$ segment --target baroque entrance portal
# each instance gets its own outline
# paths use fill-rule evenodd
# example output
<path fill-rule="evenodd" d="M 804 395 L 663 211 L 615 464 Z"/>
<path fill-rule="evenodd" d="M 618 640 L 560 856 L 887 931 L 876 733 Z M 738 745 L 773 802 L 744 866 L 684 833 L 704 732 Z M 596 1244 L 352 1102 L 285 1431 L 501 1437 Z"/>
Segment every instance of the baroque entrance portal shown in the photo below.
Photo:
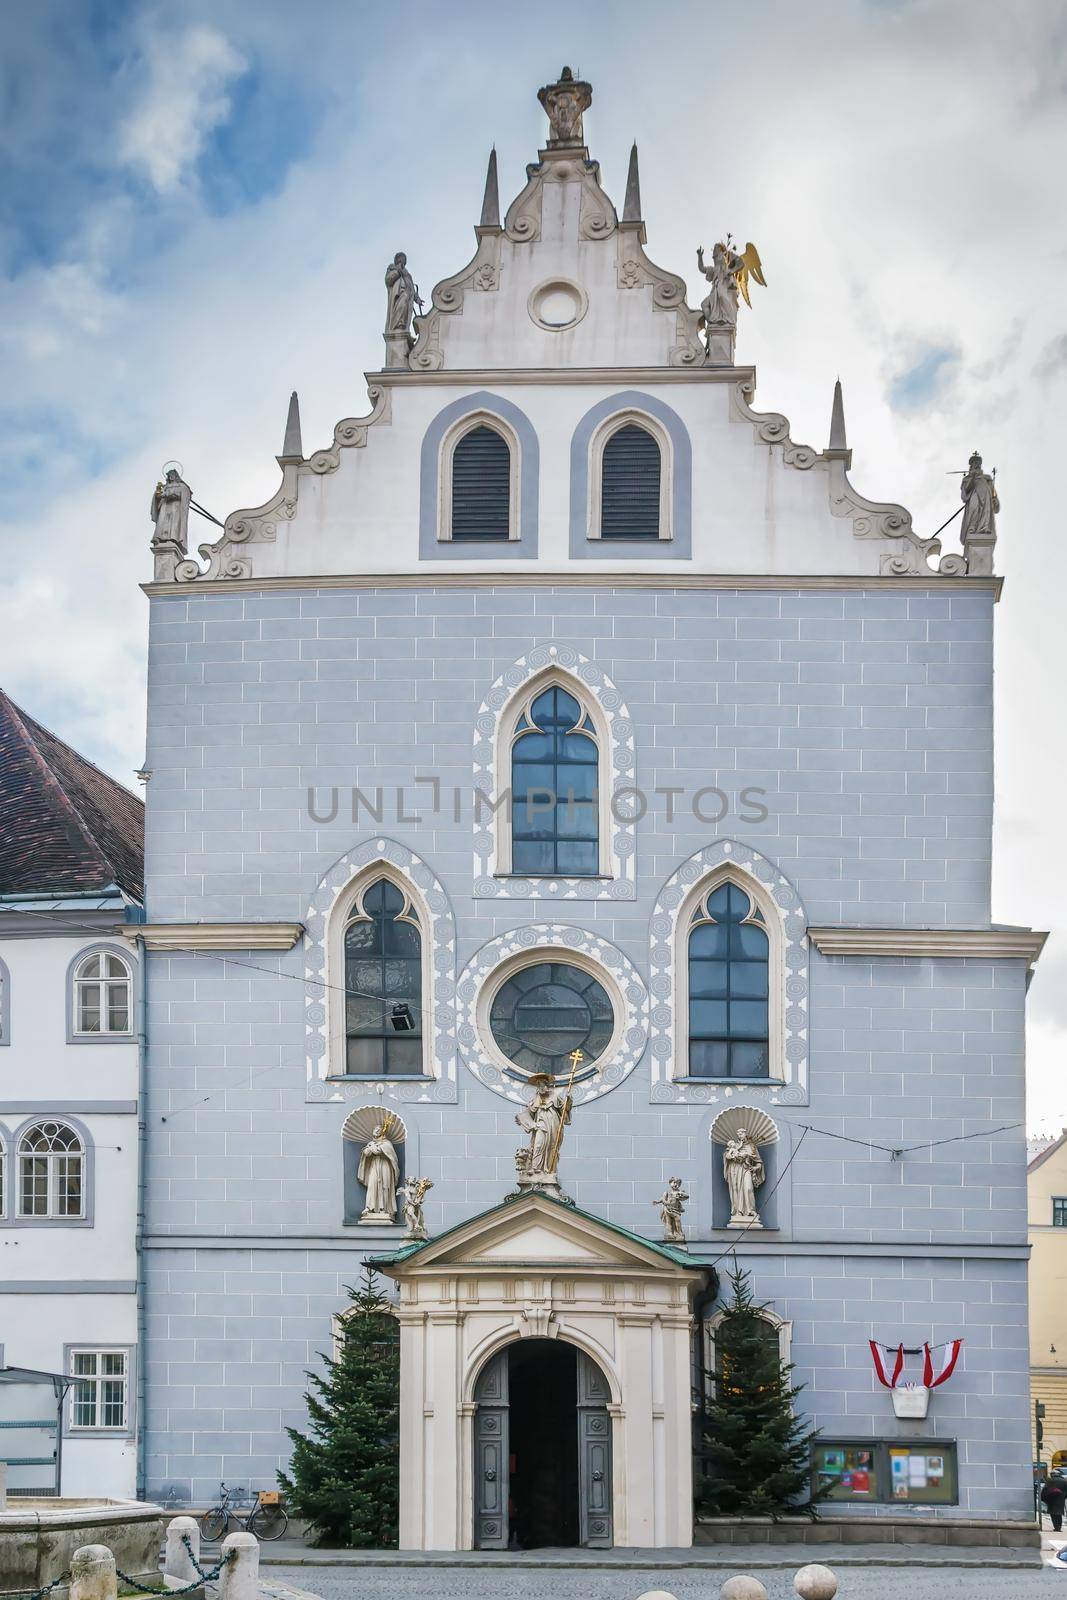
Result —
<path fill-rule="evenodd" d="M 532 1338 L 510 1345 L 488 1361 L 476 1383 L 473 1462 L 474 1545 L 480 1549 L 529 1549 L 544 1546 L 607 1548 L 612 1545 L 612 1482 L 610 1388 L 602 1371 L 588 1355 L 563 1341 Z"/>

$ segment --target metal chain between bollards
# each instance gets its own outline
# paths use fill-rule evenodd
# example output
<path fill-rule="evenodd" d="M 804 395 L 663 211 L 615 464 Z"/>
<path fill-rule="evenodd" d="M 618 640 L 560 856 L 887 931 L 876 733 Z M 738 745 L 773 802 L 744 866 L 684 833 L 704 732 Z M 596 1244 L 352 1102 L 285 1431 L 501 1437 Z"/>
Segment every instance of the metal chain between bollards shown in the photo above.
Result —
<path fill-rule="evenodd" d="M 206 1573 L 192 1554 L 187 1535 L 182 1535 L 182 1541 L 186 1546 L 191 1560 L 199 1575 L 197 1579 L 188 1584 L 178 1588 L 168 1588 L 161 1590 L 157 1587 L 146 1586 L 116 1567 L 116 1575 L 127 1585 L 139 1593 L 163 1597 L 167 1600 L 201 1590 L 204 1584 L 216 1582 L 225 1566 L 234 1559 L 236 1552 L 232 1549 L 222 1556 L 215 1568 Z"/>
<path fill-rule="evenodd" d="M 33 1591 L 16 1591 L 5 1595 L 5 1600 L 42 1600 L 53 1590 L 69 1582 L 70 1574 L 68 1573 L 57 1578 L 43 1588 Z"/>

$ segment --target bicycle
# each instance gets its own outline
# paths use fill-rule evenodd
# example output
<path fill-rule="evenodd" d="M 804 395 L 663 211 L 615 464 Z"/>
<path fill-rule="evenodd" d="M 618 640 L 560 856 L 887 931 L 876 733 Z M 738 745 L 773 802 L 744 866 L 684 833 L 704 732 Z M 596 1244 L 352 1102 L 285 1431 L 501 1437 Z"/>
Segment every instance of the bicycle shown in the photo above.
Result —
<path fill-rule="evenodd" d="M 243 1517 L 233 1503 L 235 1496 L 222 1482 L 220 1486 L 220 1501 L 200 1517 L 199 1524 L 203 1537 L 209 1541 L 223 1538 L 232 1521 L 262 1541 L 272 1541 L 282 1537 L 288 1526 L 288 1518 L 281 1502 L 281 1494 L 277 1491 L 258 1491 L 248 1514 Z"/>

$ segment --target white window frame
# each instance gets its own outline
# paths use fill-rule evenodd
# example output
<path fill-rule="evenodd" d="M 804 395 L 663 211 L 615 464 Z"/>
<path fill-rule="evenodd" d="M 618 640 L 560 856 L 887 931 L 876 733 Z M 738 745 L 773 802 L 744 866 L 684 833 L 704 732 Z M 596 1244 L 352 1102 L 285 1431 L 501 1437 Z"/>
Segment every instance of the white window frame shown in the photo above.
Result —
<path fill-rule="evenodd" d="M 764 1081 L 772 1085 L 788 1082 L 788 1075 L 784 1052 L 784 1010 L 785 990 L 784 933 L 780 911 L 758 880 L 733 863 L 720 865 L 700 879 L 683 901 L 676 923 L 674 956 L 675 1042 L 671 1076 L 688 1083 L 733 1084 L 746 1091 Z M 702 901 L 725 883 L 732 883 L 749 897 L 753 907 L 760 910 L 768 940 L 768 1079 L 705 1078 L 693 1079 L 689 1077 L 689 1024 L 688 953 L 693 914 Z"/>
<path fill-rule="evenodd" d="M 95 949 L 86 952 L 75 964 L 72 981 L 73 1034 L 78 1038 L 105 1038 L 124 1039 L 133 1035 L 133 1009 L 134 997 L 132 968 L 123 955 L 112 949 Z M 127 1026 L 116 1030 L 110 1027 L 110 1001 L 112 987 L 125 986 Z M 92 1029 L 83 1026 L 83 995 L 92 986 L 100 992 L 100 1028 Z M 101 976 L 95 977 L 82 975 L 83 966 L 94 960 L 101 962 Z M 110 959 L 123 969 L 124 976 L 105 975 L 105 965 Z"/>
<path fill-rule="evenodd" d="M 653 436 L 660 448 L 659 542 L 669 542 L 673 537 L 671 510 L 673 502 L 674 454 L 671 436 L 660 420 L 637 407 L 609 415 L 597 428 L 590 439 L 587 477 L 589 501 L 587 515 L 588 539 L 602 539 L 602 482 L 604 450 L 611 437 L 623 428 L 632 425 L 640 427 Z M 609 544 L 631 542 L 624 540 L 608 540 Z M 652 539 L 639 541 L 651 545 Z"/>
<path fill-rule="evenodd" d="M 95 1434 L 128 1435 L 130 1423 L 130 1357 L 128 1348 L 119 1346 L 77 1345 L 68 1348 L 68 1376 L 74 1379 L 70 1390 L 68 1420 L 68 1432 L 72 1434 Z M 120 1423 L 105 1423 L 100 1420 L 102 1405 L 101 1384 L 115 1380 L 116 1374 L 106 1374 L 100 1371 L 101 1358 L 105 1356 L 119 1356 L 122 1361 L 122 1419 Z M 90 1383 L 93 1387 L 95 1421 L 89 1423 L 76 1421 L 76 1415 L 79 1383 Z M 92 1374 L 80 1374 L 75 1372 L 76 1357 L 91 1356 L 96 1359 L 96 1371 Z"/>
<path fill-rule="evenodd" d="M 85 1220 L 87 1215 L 88 1162 L 85 1142 L 75 1128 L 61 1119 L 44 1116 L 21 1130 L 17 1144 L 15 1181 L 16 1187 L 15 1215 L 18 1219 L 33 1222 L 76 1222 Z M 46 1162 L 46 1211 L 27 1210 L 24 1206 L 23 1162 L 42 1160 Z M 50 1150 L 43 1152 L 23 1149 L 24 1140 L 37 1129 L 50 1126 L 67 1130 L 76 1140 L 76 1149 L 61 1151 Z M 60 1190 L 60 1164 L 75 1157 L 79 1163 L 79 1208 L 78 1212 L 60 1211 L 57 1204 Z"/>
<path fill-rule="evenodd" d="M 487 426 L 503 438 L 509 449 L 509 484 L 508 543 L 521 540 L 521 444 L 517 432 L 499 414 L 483 409 L 462 416 L 447 429 L 440 442 L 438 461 L 438 542 L 452 542 L 452 506 L 453 484 L 452 461 L 456 447 L 467 434 L 482 426 Z M 483 542 L 490 551 L 496 541 L 487 539 L 483 541 L 461 541 L 465 546 Z"/>
<path fill-rule="evenodd" d="M 367 890 L 380 880 L 386 880 L 401 893 L 414 914 L 421 935 L 422 989 L 421 1006 L 422 1080 L 438 1076 L 436 1061 L 436 1029 L 433 1024 L 434 969 L 433 964 L 433 919 L 425 899 L 407 876 L 390 863 L 378 860 L 361 870 L 338 897 L 330 914 L 327 950 L 329 986 L 326 992 L 329 1023 L 329 1078 L 368 1085 L 417 1081 L 414 1075 L 362 1075 L 350 1078 L 347 1072 L 347 1037 L 345 995 L 345 933 Z"/>
<path fill-rule="evenodd" d="M 709 1385 L 713 1383 L 716 1366 L 715 1333 L 730 1310 L 723 1306 L 703 1322 L 704 1342 L 704 1371 Z M 792 1322 L 783 1318 L 769 1307 L 763 1307 L 758 1310 L 759 1317 L 777 1331 L 780 1360 L 789 1365 L 791 1358 Z"/>
<path fill-rule="evenodd" d="M 502 876 L 512 876 L 512 753 L 523 721 L 528 720 L 531 707 L 538 697 L 548 689 L 555 687 L 572 696 L 583 709 L 588 727 L 582 731 L 593 737 L 597 747 L 598 843 L 598 878 L 612 878 L 619 875 L 612 853 L 614 822 L 611 807 L 611 736 L 607 720 L 596 696 L 589 693 L 581 682 L 563 669 L 550 666 L 527 682 L 506 707 L 498 725 L 496 754 L 497 796 L 507 795 L 507 801 L 494 814 L 496 852 L 495 873 Z M 569 874 L 521 874 L 532 881 L 550 878 L 571 879 Z M 591 876 L 573 880 L 577 882 L 597 880 Z"/>

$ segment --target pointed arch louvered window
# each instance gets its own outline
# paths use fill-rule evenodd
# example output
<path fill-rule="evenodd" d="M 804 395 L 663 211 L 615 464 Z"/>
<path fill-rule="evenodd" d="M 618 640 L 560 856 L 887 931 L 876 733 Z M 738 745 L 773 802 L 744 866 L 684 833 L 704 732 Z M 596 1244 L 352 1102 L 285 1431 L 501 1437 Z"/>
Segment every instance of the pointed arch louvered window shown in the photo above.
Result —
<path fill-rule="evenodd" d="M 451 466 L 451 539 L 456 540 L 507 540 L 510 534 L 511 476 L 511 453 L 507 440 L 487 424 L 480 424 L 461 437 L 453 451 Z"/>
<path fill-rule="evenodd" d="M 655 437 L 638 423 L 627 423 L 610 436 L 603 449 L 601 487 L 601 538 L 606 539 L 658 539 L 660 535 L 661 473 L 662 467 L 660 446 Z"/>

